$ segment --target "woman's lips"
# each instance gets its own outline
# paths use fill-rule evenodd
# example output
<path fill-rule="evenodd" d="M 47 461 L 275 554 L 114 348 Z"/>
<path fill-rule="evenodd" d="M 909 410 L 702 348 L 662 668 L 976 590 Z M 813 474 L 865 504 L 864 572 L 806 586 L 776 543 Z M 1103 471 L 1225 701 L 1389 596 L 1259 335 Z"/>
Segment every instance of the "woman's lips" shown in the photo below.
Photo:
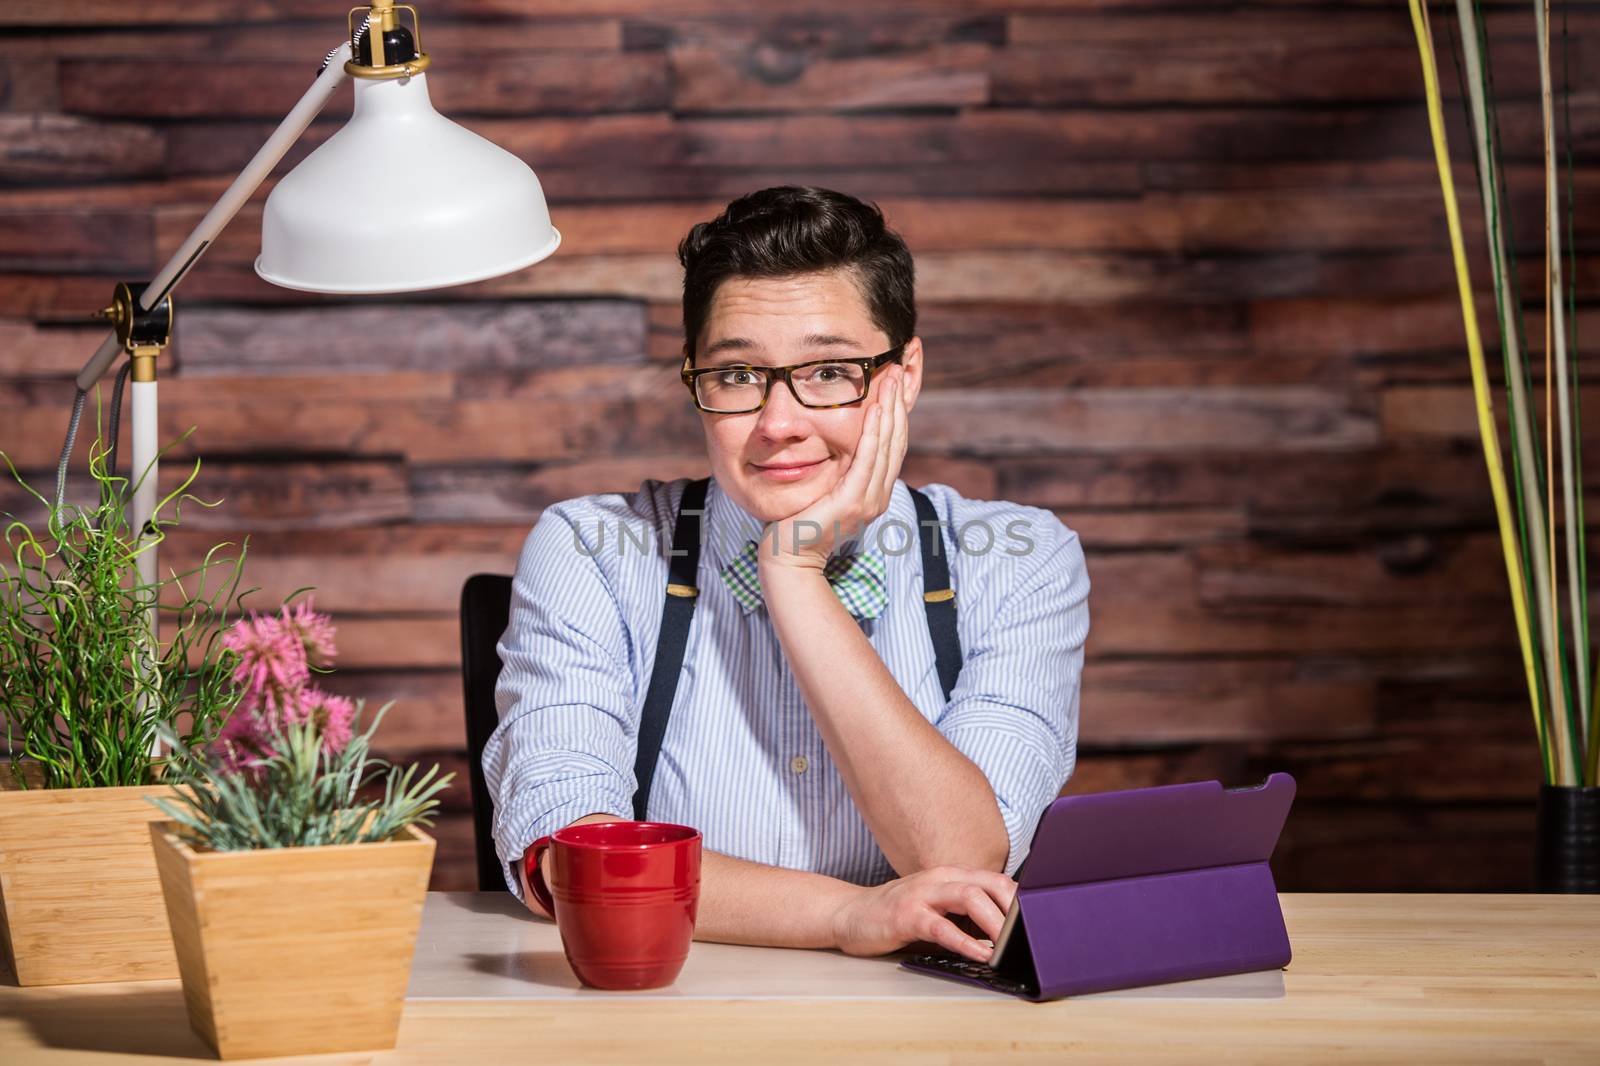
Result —
<path fill-rule="evenodd" d="M 802 479 L 818 468 L 824 460 L 819 460 L 805 465 L 762 466 L 757 464 L 751 464 L 758 474 L 769 479 L 780 481 L 793 481 Z"/>

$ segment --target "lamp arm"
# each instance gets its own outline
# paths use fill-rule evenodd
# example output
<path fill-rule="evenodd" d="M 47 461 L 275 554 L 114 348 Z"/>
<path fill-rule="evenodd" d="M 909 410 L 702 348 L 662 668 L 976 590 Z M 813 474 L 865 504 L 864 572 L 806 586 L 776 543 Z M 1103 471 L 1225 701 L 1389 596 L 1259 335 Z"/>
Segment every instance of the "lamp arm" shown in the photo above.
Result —
<path fill-rule="evenodd" d="M 343 61 L 350 59 L 352 44 L 347 40 L 330 53 L 311 86 L 153 279 L 123 305 L 120 290 L 118 305 L 125 314 L 118 330 L 104 339 L 76 378 L 77 391 L 65 443 L 57 469 L 56 508 L 64 506 L 67 469 L 87 391 L 103 377 L 127 341 L 133 360 L 131 439 L 132 469 L 129 527 L 140 541 L 148 532 L 158 498 L 158 416 L 154 356 L 167 341 L 141 348 L 136 346 L 135 323 L 139 315 L 158 307 L 275 167 L 348 76 Z M 159 671 L 157 604 L 153 600 L 144 608 L 150 647 L 138 660 L 138 670 Z M 147 543 L 138 555 L 136 565 L 141 582 L 152 587 L 157 579 L 157 543 Z M 149 697 L 148 691 L 138 696 L 138 713 L 143 716 Z M 160 754 L 160 740 L 152 740 L 152 755 Z M 137 342 L 149 345 L 149 337 L 139 337 Z"/>
<path fill-rule="evenodd" d="M 348 40 L 336 48 L 310 87 L 152 280 L 144 288 L 138 302 L 145 312 L 157 306 L 173 289 L 257 189 L 328 102 L 333 94 L 349 76 L 343 67 L 352 50 Z M 122 348 L 114 334 L 105 339 L 77 376 L 77 389 L 87 391 L 104 375 Z"/>

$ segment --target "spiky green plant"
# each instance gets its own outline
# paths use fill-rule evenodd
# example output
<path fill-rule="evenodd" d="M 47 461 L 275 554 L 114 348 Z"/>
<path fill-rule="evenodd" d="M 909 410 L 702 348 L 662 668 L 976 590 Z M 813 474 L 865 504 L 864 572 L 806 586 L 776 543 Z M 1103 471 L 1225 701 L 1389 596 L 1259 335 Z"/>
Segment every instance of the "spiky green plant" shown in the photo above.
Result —
<path fill-rule="evenodd" d="M 218 543 L 197 567 L 148 581 L 139 574 L 139 561 L 179 520 L 180 505 L 216 506 L 188 493 L 201 467 L 197 459 L 180 485 L 159 503 L 152 518 L 152 532 L 139 539 L 129 528 L 130 483 L 110 470 L 106 447 L 98 439 L 91 447 L 89 469 L 98 490 L 93 506 L 53 502 L 27 484 L 5 452 L 0 454 L 15 481 L 44 508 L 42 521 L 6 515 L 4 557 L 0 559 L 0 716 L 5 734 L 0 756 L 11 758 L 11 773 L 19 788 L 31 784 L 25 769 L 36 765 L 46 788 L 122 786 L 151 783 L 165 759 L 154 741 L 164 726 L 174 745 L 185 748 L 211 741 L 238 699 L 220 640 L 242 598 L 239 588 L 246 547 Z M 152 607 L 163 622 L 164 642 L 151 631 Z"/>
<path fill-rule="evenodd" d="M 219 851 L 363 843 L 389 840 L 410 824 L 431 825 L 442 792 L 455 775 L 439 776 L 437 764 L 418 777 L 417 766 L 397 767 L 371 755 L 371 736 L 392 704 L 384 705 L 364 732 L 358 732 L 337 752 L 324 742 L 317 719 L 279 724 L 259 739 L 257 750 L 240 762 L 221 749 L 176 752 L 165 779 L 179 788 L 175 799 L 151 799 L 179 827 L 178 833 L 190 846 Z M 381 780 L 381 796 L 364 800 L 362 795 L 376 789 Z"/>

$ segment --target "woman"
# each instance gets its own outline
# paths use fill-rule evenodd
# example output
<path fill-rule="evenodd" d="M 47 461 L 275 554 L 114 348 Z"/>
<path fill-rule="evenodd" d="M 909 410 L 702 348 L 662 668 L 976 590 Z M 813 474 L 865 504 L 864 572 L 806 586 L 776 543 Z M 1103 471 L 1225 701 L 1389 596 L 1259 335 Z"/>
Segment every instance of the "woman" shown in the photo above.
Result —
<path fill-rule="evenodd" d="M 1046 510 L 965 498 L 943 484 L 915 492 L 898 479 L 923 370 L 910 253 L 875 208 L 826 189 L 781 187 L 744 196 L 683 240 L 685 383 L 702 419 L 712 475 L 709 483 L 646 481 L 636 493 L 585 496 L 547 508 L 529 536 L 518 566 L 497 699 L 502 722 L 484 752 L 498 846 L 512 889 L 527 899 L 518 862 L 532 840 L 574 822 L 640 817 L 698 827 L 705 847 L 697 938 L 879 955 L 924 940 L 984 962 L 991 950 L 949 917 L 965 916 L 992 940 L 998 932 L 1037 818 L 1072 772 L 1089 582 L 1078 538 Z"/>

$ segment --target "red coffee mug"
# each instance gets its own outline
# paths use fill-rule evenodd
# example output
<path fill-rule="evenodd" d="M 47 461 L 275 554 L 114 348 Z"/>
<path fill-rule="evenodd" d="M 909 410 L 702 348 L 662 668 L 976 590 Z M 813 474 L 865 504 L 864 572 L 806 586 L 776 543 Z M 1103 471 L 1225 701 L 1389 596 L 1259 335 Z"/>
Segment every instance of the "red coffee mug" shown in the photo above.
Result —
<path fill-rule="evenodd" d="M 631 990 L 661 987 L 673 983 L 687 958 L 697 913 L 700 878 L 702 835 L 694 828 L 664 823 L 620 821 L 569 826 L 534 842 L 524 855 L 526 884 L 536 900 L 555 918 L 569 964 L 583 983 L 600 989 Z M 551 851 L 552 885 L 546 885 L 540 865 L 545 850 Z"/>

